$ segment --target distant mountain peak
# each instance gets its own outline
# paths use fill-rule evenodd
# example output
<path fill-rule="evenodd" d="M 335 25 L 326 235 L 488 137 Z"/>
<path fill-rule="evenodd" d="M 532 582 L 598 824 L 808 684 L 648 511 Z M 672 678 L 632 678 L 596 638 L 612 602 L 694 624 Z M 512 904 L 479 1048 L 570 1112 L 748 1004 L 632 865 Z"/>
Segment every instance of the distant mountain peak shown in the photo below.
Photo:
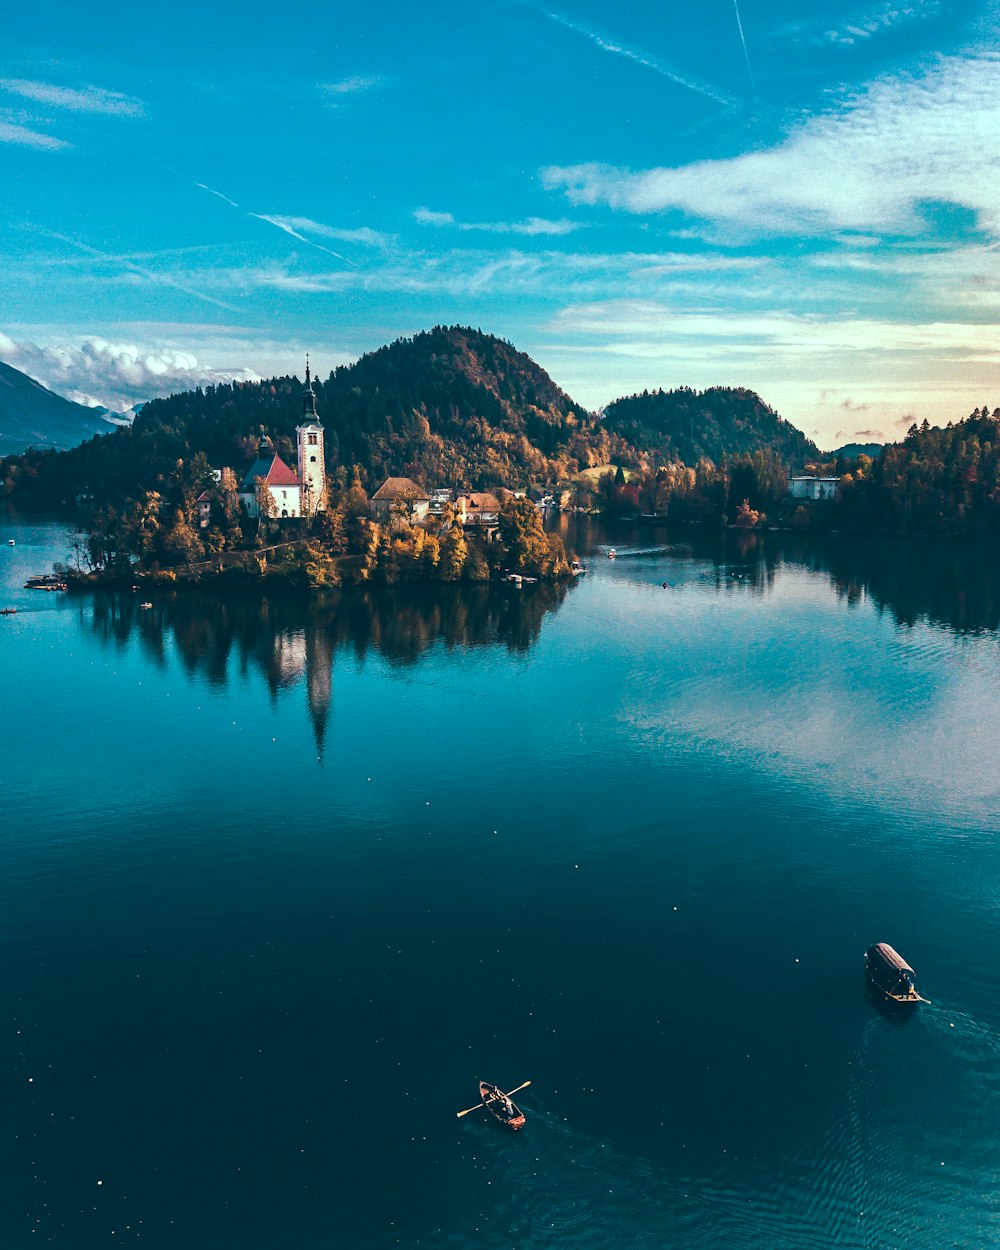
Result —
<path fill-rule="evenodd" d="M 0 362 L 0 456 L 22 453 L 29 447 L 49 447 L 64 451 L 96 435 L 110 432 L 115 426 L 104 417 L 105 409 L 88 407 L 65 398 L 48 389 L 35 379 L 4 362 Z"/>

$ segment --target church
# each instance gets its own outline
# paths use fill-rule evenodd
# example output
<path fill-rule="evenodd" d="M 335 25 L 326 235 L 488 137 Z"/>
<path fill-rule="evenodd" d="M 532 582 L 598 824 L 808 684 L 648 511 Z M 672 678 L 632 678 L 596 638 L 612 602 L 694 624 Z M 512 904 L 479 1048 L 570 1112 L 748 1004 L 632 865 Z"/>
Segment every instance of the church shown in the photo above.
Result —
<path fill-rule="evenodd" d="M 315 393 L 312 386 L 309 362 L 307 357 L 305 386 L 302 399 L 303 409 L 302 423 L 296 427 L 297 441 L 297 472 L 290 468 L 275 452 L 269 440 L 262 441 L 258 458 L 247 472 L 240 486 L 240 497 L 250 516 L 257 517 L 260 511 L 257 493 L 257 480 L 262 479 L 272 497 L 274 518 L 280 519 L 310 516 L 326 508 L 326 484 L 323 427 L 317 418 Z"/>

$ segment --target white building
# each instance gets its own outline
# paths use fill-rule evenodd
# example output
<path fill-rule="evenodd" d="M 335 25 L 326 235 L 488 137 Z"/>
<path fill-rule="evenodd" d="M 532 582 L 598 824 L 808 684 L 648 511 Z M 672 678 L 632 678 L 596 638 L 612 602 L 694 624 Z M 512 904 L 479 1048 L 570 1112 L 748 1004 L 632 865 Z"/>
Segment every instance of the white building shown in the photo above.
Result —
<path fill-rule="evenodd" d="M 267 439 L 262 444 L 259 457 L 246 474 L 240 487 L 240 497 L 250 516 L 257 518 L 260 510 L 256 491 L 258 479 L 262 479 L 270 492 L 275 518 L 282 519 L 313 515 L 326 508 L 325 454 L 323 428 L 317 417 L 315 394 L 312 387 L 309 363 L 307 358 L 305 388 L 303 392 L 303 423 L 296 427 L 298 459 L 298 472 L 293 471 L 274 451 Z"/>
<path fill-rule="evenodd" d="M 788 491 L 791 497 L 796 499 L 819 500 L 832 499 L 836 497 L 839 491 L 840 481 L 839 477 L 829 477 L 802 476 L 788 478 Z"/>

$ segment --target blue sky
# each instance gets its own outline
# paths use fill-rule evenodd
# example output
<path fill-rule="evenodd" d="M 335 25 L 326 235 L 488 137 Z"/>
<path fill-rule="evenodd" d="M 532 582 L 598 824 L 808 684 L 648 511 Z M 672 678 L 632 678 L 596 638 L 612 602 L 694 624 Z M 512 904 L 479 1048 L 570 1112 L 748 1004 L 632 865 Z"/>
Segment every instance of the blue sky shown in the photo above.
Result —
<path fill-rule="evenodd" d="M 478 3 L 241 5 L 179 0 L 169 7 L 24 2 L 6 12 L 0 76 L 0 357 L 64 393 L 116 406 L 211 379 L 299 371 L 307 348 L 321 373 L 389 340 L 440 323 L 465 322 L 508 338 L 537 359 L 574 398 L 592 408 L 644 387 L 747 385 L 826 447 L 856 438 L 895 437 L 916 417 L 944 423 L 984 403 L 1000 407 L 1000 8 L 994 0 L 874 0 L 703 0 L 699 5 L 493 0 Z"/>

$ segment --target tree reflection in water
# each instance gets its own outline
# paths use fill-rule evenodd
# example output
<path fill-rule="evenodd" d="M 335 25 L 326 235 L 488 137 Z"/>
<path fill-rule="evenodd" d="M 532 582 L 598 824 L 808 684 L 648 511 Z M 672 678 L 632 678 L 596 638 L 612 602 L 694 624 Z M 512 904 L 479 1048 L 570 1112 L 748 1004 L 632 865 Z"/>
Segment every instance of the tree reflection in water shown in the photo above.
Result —
<path fill-rule="evenodd" d="M 630 549 L 645 554 L 636 564 L 636 576 L 646 581 L 649 560 L 662 561 L 664 555 L 699 565 L 719 592 L 770 593 L 782 568 L 804 568 L 827 577 L 839 597 L 851 605 L 869 601 L 878 613 L 888 612 L 898 625 L 911 626 L 923 620 L 958 633 L 996 632 L 1000 627 L 1000 550 L 995 543 L 913 538 L 864 538 L 835 535 L 806 535 L 769 531 L 709 530 L 690 527 L 620 523 L 610 527 L 598 517 L 563 515 L 554 526 L 570 548 L 589 554 L 601 544 L 614 543 L 618 550 L 617 573 L 628 577 L 634 562 L 628 558 Z"/>
<path fill-rule="evenodd" d="M 216 686 L 225 686 L 235 671 L 242 677 L 256 671 L 264 678 L 272 695 L 304 680 L 318 748 L 321 754 L 332 700 L 334 661 L 345 650 L 361 660 L 372 650 L 395 665 L 414 665 L 430 647 L 503 647 L 514 653 L 527 652 L 538 640 L 545 615 L 559 608 L 570 588 L 565 584 L 538 584 L 522 589 L 491 585 L 329 591 L 303 596 L 219 595 L 194 591 L 176 591 L 159 594 L 151 608 L 141 608 L 139 594 L 103 591 L 81 598 L 79 608 L 80 627 L 106 645 L 127 646 L 137 640 L 155 667 L 166 668 L 173 649 L 191 678 L 203 677 Z"/>

